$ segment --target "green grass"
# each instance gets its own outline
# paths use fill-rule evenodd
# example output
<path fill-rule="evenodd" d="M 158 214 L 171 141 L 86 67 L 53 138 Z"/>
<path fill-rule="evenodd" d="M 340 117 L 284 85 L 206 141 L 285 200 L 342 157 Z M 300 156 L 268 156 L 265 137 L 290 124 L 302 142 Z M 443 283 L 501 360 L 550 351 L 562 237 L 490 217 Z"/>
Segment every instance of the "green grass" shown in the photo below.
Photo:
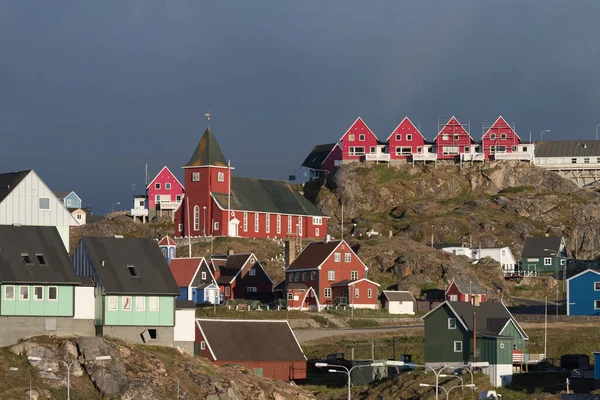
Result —
<path fill-rule="evenodd" d="M 380 318 L 391 319 L 395 319 L 418 318 L 425 314 L 423 313 L 416 313 L 415 315 L 393 314 L 389 314 L 386 310 L 378 309 L 355 309 L 352 315 L 352 310 L 348 309 L 331 309 L 326 311 L 329 314 L 341 317 L 345 317 L 349 318 L 353 316 L 356 318 L 371 318 L 376 319 Z"/>
<path fill-rule="evenodd" d="M 380 325 L 378 322 L 372 319 L 352 319 L 348 321 L 348 323 L 349 327 L 354 328 L 360 329 L 361 328 L 370 328 L 379 327 Z"/>
<path fill-rule="evenodd" d="M 516 186 L 514 187 L 508 187 L 503 189 L 499 191 L 499 194 L 514 194 L 521 193 L 529 191 L 533 191 L 536 189 L 532 186 Z"/>
<path fill-rule="evenodd" d="M 196 317 L 201 318 L 221 318 L 244 319 L 310 319 L 312 315 L 306 312 L 281 310 L 282 311 L 272 310 L 255 311 L 249 310 L 235 310 L 234 308 L 230 309 L 226 306 L 217 306 L 215 315 L 213 307 L 201 308 L 196 308 Z"/>

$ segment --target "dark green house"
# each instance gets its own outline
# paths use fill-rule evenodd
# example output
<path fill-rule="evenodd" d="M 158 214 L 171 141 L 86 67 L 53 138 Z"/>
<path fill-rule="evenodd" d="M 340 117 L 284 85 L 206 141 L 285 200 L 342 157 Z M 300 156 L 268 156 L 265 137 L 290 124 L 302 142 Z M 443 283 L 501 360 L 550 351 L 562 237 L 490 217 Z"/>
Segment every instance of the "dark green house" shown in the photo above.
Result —
<path fill-rule="evenodd" d="M 525 348 L 528 337 L 518 323 L 502 303 L 491 303 L 485 302 L 475 305 L 464 302 L 450 302 L 446 301 L 424 316 L 425 326 L 425 364 L 434 367 L 467 365 L 471 362 L 488 362 L 490 367 L 484 368 L 484 373 L 490 376 L 491 382 L 494 386 L 501 386 L 509 384 L 512 378 L 513 351 L 519 351 L 525 353 Z M 473 355 L 473 340 L 475 336 L 476 346 L 476 356 Z"/>
<path fill-rule="evenodd" d="M 568 256 L 564 238 L 560 237 L 551 237 L 545 236 L 543 237 L 531 237 L 526 239 L 523 248 L 521 266 L 522 270 L 527 273 L 529 272 L 535 275 L 542 274 L 553 274 L 557 272 L 562 273 L 564 267 L 565 267 Z"/>

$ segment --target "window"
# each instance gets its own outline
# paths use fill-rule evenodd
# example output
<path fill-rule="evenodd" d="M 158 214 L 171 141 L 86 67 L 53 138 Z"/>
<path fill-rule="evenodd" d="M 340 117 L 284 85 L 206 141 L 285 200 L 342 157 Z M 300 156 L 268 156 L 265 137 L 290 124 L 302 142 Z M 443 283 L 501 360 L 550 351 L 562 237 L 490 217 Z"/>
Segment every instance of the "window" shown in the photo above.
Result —
<path fill-rule="evenodd" d="M 225 289 L 225 296 L 228 297 L 229 297 L 231 292 L 231 288 L 228 286 L 226 286 Z"/>
<path fill-rule="evenodd" d="M 288 215 L 288 227 L 287 231 L 288 233 L 292 233 L 292 216 L 290 215 Z"/>
<path fill-rule="evenodd" d="M 251 268 L 248 272 L 249 276 L 256 276 L 256 270 L 255 268 Z"/>
<path fill-rule="evenodd" d="M 406 140 L 408 141 L 412 141 L 412 134 L 407 134 L 406 136 Z"/>
<path fill-rule="evenodd" d="M 496 152 L 496 146 L 491 146 L 490 149 L 490 153 L 493 154 Z"/>
<path fill-rule="evenodd" d="M 513 152 L 517 152 L 517 147 L 518 146 L 514 145 L 511 147 L 511 151 Z"/>
<path fill-rule="evenodd" d="M 594 282 L 594 290 L 596 291 L 600 291 L 600 282 Z"/>
<path fill-rule="evenodd" d="M 152 312 L 158 312 L 159 310 L 159 297 L 149 297 L 149 311 Z"/>
<path fill-rule="evenodd" d="M 395 137 L 396 141 L 401 141 L 402 139 L 402 135 L 400 134 L 396 134 Z"/>
<path fill-rule="evenodd" d="M 454 341 L 454 352 L 462 352 L 462 342 L 460 341 Z"/>
<path fill-rule="evenodd" d="M 156 340 L 157 338 L 157 333 L 156 329 L 148 329 L 148 333 L 150 337 L 151 340 Z"/>
<path fill-rule="evenodd" d="M 171 188 L 171 183 L 166 183 L 165 185 L 165 189 L 168 190 L 172 189 Z"/>
<path fill-rule="evenodd" d="M 571 161 L 572 164 L 576 164 L 577 162 L 577 158 L 572 158 Z"/>
<path fill-rule="evenodd" d="M 118 308 L 118 297 L 116 296 L 109 296 L 108 299 L 108 307 L 109 311 L 116 311 Z"/>
<path fill-rule="evenodd" d="M 39 209 L 42 210 L 49 210 L 50 208 L 50 198 L 46 197 L 40 197 L 39 200 Z"/>
<path fill-rule="evenodd" d="M 146 308 L 146 306 L 145 297 L 141 296 L 136 296 L 135 299 L 135 311 L 140 312 L 145 312 Z"/>
<path fill-rule="evenodd" d="M 302 281 L 305 282 L 307 281 L 307 272 L 302 272 Z"/>
<path fill-rule="evenodd" d="M 418 146 L 417 148 L 417 152 L 418 154 L 422 154 L 423 152 L 423 148 L 422 146 Z"/>
<path fill-rule="evenodd" d="M 181 202 L 182 198 L 182 196 L 178 194 L 177 196 L 176 194 L 176 202 L 179 202 L 177 203 Z"/>
<path fill-rule="evenodd" d="M 194 230 L 197 231 L 199 230 L 200 224 L 200 219 L 199 206 L 195 205 L 197 206 L 194 206 Z"/>
<path fill-rule="evenodd" d="M 206 345 L 205 341 L 201 341 L 200 345 L 200 349 L 203 350 L 205 350 L 206 349 Z"/>
<path fill-rule="evenodd" d="M 528 150 L 528 147 L 523 147 L 522 151 L 525 152 L 529 151 Z"/>
<path fill-rule="evenodd" d="M 455 134 L 453 138 L 454 138 L 455 141 L 458 141 L 459 139 L 459 135 Z"/>
<path fill-rule="evenodd" d="M 315 236 L 318 237 L 319 237 L 320 234 L 319 229 L 320 228 L 315 228 Z"/>
<path fill-rule="evenodd" d="M 584 164 L 589 164 L 590 163 L 590 159 L 588 158 L 584 158 Z"/>
<path fill-rule="evenodd" d="M 248 228 L 248 213 L 246 212 L 244 212 L 243 217 L 243 228 L 244 232 L 247 232 Z"/>
<path fill-rule="evenodd" d="M 360 134 L 359 137 L 359 141 L 363 141 L 365 140 L 365 136 L 364 134 Z"/>
<path fill-rule="evenodd" d="M 506 151 L 506 146 L 497 146 L 496 148 L 496 152 L 499 153 L 505 153 Z"/>
<path fill-rule="evenodd" d="M 504 133 L 503 132 L 500 136 L 500 140 L 501 139 L 503 140 L 507 138 L 507 135 Z"/>
<path fill-rule="evenodd" d="M 279 213 L 277 216 L 277 234 L 280 234 L 281 232 L 281 216 Z"/>
<path fill-rule="evenodd" d="M 50 286 L 49 288 L 48 286 L 48 300 L 51 301 L 57 301 L 58 299 L 58 287 L 54 286 Z"/>
<path fill-rule="evenodd" d="M 354 296 L 355 298 L 359 298 L 360 294 L 359 288 L 355 288 L 354 292 Z"/>
<path fill-rule="evenodd" d="M 219 230 L 219 222 L 214 222 L 213 227 L 213 228 L 215 231 Z"/>
<path fill-rule="evenodd" d="M 322 217 L 313 217 L 313 225 L 322 225 Z"/>
<path fill-rule="evenodd" d="M 41 286 L 34 286 L 34 300 L 37 301 L 42 301 L 43 299 L 43 287 Z"/>
<path fill-rule="evenodd" d="M 448 297 L 450 297 L 450 301 L 458 301 L 458 296 L 454 294 L 452 294 Z"/>
<path fill-rule="evenodd" d="M 357 280 L 358 278 L 358 271 L 351 271 L 350 277 L 351 275 L 351 280 Z"/>
<path fill-rule="evenodd" d="M 302 217 L 298 217 L 298 235 L 301 236 L 302 236 Z"/>
<path fill-rule="evenodd" d="M 82 218 L 81 214 L 77 214 L 76 217 L 78 220 L 81 220 Z"/>
<path fill-rule="evenodd" d="M 296 282 L 300 281 L 301 275 L 301 273 L 300 272 L 296 272 L 295 275 L 295 281 L 298 281 Z"/>
<path fill-rule="evenodd" d="M 395 148 L 395 152 L 397 156 L 407 156 L 412 154 L 412 148 L 409 146 L 396 146 Z"/>
<path fill-rule="evenodd" d="M 178 226 L 179 230 L 179 232 L 183 232 L 183 225 L 181 222 Z"/>
<path fill-rule="evenodd" d="M 140 277 L 139 276 L 139 275 L 135 267 L 135 266 L 128 265 L 127 268 L 128 271 L 130 276 L 134 278 Z"/>
<path fill-rule="evenodd" d="M 193 182 L 197 182 L 200 181 L 200 173 L 198 172 L 193 172 L 192 175 L 192 180 Z"/>
<path fill-rule="evenodd" d="M 328 280 L 331 281 L 335 281 L 335 277 L 336 275 L 335 271 L 331 270 L 329 271 L 328 272 Z"/>
<path fill-rule="evenodd" d="M 544 265 L 547 266 L 552 265 L 552 261 L 551 257 L 545 257 L 544 260 Z"/>
<path fill-rule="evenodd" d="M 21 258 L 24 264 L 27 266 L 33 265 L 33 261 L 29 253 L 21 253 Z"/>
<path fill-rule="evenodd" d="M 349 137 L 349 141 L 353 141 L 355 140 L 355 136 L 354 134 L 350 134 Z"/>
<path fill-rule="evenodd" d="M 375 154 L 376 152 L 376 148 L 375 146 L 371 146 L 370 148 L 370 152 L 371 154 Z"/>
<path fill-rule="evenodd" d="M 492 133 L 490 135 L 490 140 L 495 140 L 496 138 L 496 134 Z"/>
<path fill-rule="evenodd" d="M 450 137 L 446 134 L 443 134 L 442 136 L 442 140 L 447 141 L 449 138 Z"/>
<path fill-rule="evenodd" d="M 448 329 L 456 329 L 457 325 L 455 324 L 457 323 L 456 318 L 448 318 Z"/>
<path fill-rule="evenodd" d="M 288 273 L 288 281 L 290 282 L 294 282 L 294 277 L 295 277 L 294 273 L 290 273 L 289 275 Z"/>
<path fill-rule="evenodd" d="M 359 147 L 349 147 L 349 155 L 352 156 L 360 156 L 365 154 L 365 148 L 361 146 Z"/>
<path fill-rule="evenodd" d="M 594 308 L 595 310 L 599 310 L 600 308 L 600 300 L 594 300 Z"/>
<path fill-rule="evenodd" d="M 131 311 L 131 307 L 132 297 L 130 296 L 123 296 L 121 300 L 122 300 L 122 311 Z"/>
<path fill-rule="evenodd" d="M 265 219 L 265 223 L 266 233 L 270 233 L 270 214 L 266 214 Z"/>
<path fill-rule="evenodd" d="M 217 177 L 218 182 L 224 182 L 224 173 L 222 172 L 218 172 Z"/>
<path fill-rule="evenodd" d="M 458 155 L 459 153 L 459 147 L 457 146 L 443 146 L 442 149 L 443 155 Z"/>
<path fill-rule="evenodd" d="M 370 287 L 368 290 L 368 298 L 371 299 L 372 297 L 372 290 Z"/>
<path fill-rule="evenodd" d="M 560 260 L 560 265 L 565 265 L 565 259 L 564 258 Z"/>
<path fill-rule="evenodd" d="M 287 295 L 287 299 L 289 300 L 293 300 L 293 293 L 289 292 Z"/>
<path fill-rule="evenodd" d="M 504 343 L 500 343 L 500 348 L 503 349 L 504 349 Z"/>
<path fill-rule="evenodd" d="M 255 293 L 257 292 L 257 288 L 255 287 L 247 287 L 247 292 L 250 293 Z"/>
<path fill-rule="evenodd" d="M 310 280 L 314 280 L 312 281 L 316 280 L 316 273 L 315 271 L 311 271 L 310 274 Z"/>
<path fill-rule="evenodd" d="M 341 253 L 337 252 L 335 253 L 334 254 L 334 262 L 341 262 Z"/>
<path fill-rule="evenodd" d="M 345 253 L 344 256 L 344 262 L 348 263 L 352 261 L 352 258 L 351 253 Z"/>
<path fill-rule="evenodd" d="M 14 300 L 15 296 L 15 292 L 14 291 L 15 287 L 13 286 L 4 286 L 4 299 L 7 300 Z"/>
<path fill-rule="evenodd" d="M 470 153 L 470 147 L 464 147 L 463 149 L 465 153 Z"/>
<path fill-rule="evenodd" d="M 596 161 L 596 163 L 600 163 L 600 157 L 598 157 Z"/>
<path fill-rule="evenodd" d="M 325 288 L 324 291 L 324 297 L 327 298 L 331 298 L 332 295 L 331 288 Z"/>
<path fill-rule="evenodd" d="M 254 215 L 254 228 L 255 232 L 259 232 L 259 215 L 260 214 L 256 213 Z"/>
<path fill-rule="evenodd" d="M 20 286 L 20 300 L 29 300 L 29 287 L 27 286 Z"/>
<path fill-rule="evenodd" d="M 518 348 L 517 344 L 515 343 L 513 343 L 513 350 L 517 350 Z"/>

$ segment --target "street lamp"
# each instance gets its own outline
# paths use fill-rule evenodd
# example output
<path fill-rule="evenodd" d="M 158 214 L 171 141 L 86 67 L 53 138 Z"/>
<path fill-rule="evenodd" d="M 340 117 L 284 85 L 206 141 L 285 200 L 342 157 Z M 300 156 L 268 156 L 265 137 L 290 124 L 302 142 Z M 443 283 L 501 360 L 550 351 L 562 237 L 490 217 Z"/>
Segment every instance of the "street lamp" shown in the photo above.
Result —
<path fill-rule="evenodd" d="M 319 362 L 315 363 L 315 367 L 320 368 L 328 367 L 328 373 L 343 373 L 347 375 L 348 379 L 347 386 L 348 384 L 348 400 L 351 400 L 351 374 L 353 370 L 357 368 L 370 367 L 383 367 L 386 365 L 382 362 L 359 365 L 354 366 L 349 369 L 345 366 L 341 365 L 334 365 L 326 363 Z M 332 368 L 342 368 L 341 370 Z"/>
<path fill-rule="evenodd" d="M 445 365 L 437 371 L 431 366 L 412 363 L 406 363 L 402 361 L 387 361 L 387 366 L 400 366 L 419 367 L 426 368 L 430 370 L 434 373 L 436 380 L 435 385 L 436 389 L 435 396 L 436 400 L 440 399 L 439 398 L 439 389 L 438 391 L 440 373 L 445 369 L 449 367 Z"/>
<path fill-rule="evenodd" d="M 206 206 L 203 206 L 203 235 L 206 236 Z"/>
<path fill-rule="evenodd" d="M 438 390 L 441 388 L 446 394 L 446 399 L 450 398 L 448 397 L 448 393 L 449 393 L 443 386 L 426 384 L 427 383 L 420 383 L 419 386 L 422 387 L 435 387 L 436 389 L 436 399 L 438 396 Z"/>
<path fill-rule="evenodd" d="M 60 363 L 62 362 L 66 367 L 68 372 L 67 377 L 67 400 L 70 400 L 70 370 L 72 366 L 73 366 L 75 362 L 79 362 L 79 360 L 75 360 L 70 363 L 60 359 L 45 358 L 34 356 L 29 356 L 27 361 L 54 361 Z M 93 359 L 84 359 L 83 362 L 98 361 L 102 361 L 111 360 L 111 356 L 98 356 Z"/>
<path fill-rule="evenodd" d="M 27 372 L 29 376 L 29 400 L 32 400 L 32 376 L 30 371 L 28 369 Z M 18 372 L 20 368 L 16 367 L 9 367 L 9 371 L 12 372 Z M 40 372 L 49 372 L 46 370 L 40 370 Z"/>
<path fill-rule="evenodd" d="M 562 280 L 563 286 L 563 298 L 564 296 L 565 292 L 565 288 L 566 280 L 565 282 L 566 270 L 566 262 L 563 257 L 559 256 L 558 255 L 556 251 L 549 249 L 544 249 L 544 251 L 546 251 L 550 253 L 550 255 L 559 258 L 564 265 Z M 559 287 L 557 282 L 556 297 L 556 315 L 558 318 L 558 313 L 559 293 Z M 554 263 L 555 265 L 555 276 L 558 281 L 558 266 L 556 263 L 556 259 Z"/>
<path fill-rule="evenodd" d="M 460 385 L 454 386 L 447 390 L 447 394 L 449 395 L 449 394 L 452 390 L 456 388 L 461 387 L 464 389 L 464 387 L 473 388 L 471 389 L 475 390 L 475 385 L 473 384 L 467 384 L 465 385 Z"/>
<path fill-rule="evenodd" d="M 543 135 L 545 132 L 550 133 L 550 130 L 546 129 L 547 130 L 542 130 L 540 134 L 540 141 L 543 141 Z"/>
<path fill-rule="evenodd" d="M 112 213 L 114 213 L 114 209 L 115 205 L 120 205 L 120 202 L 116 201 L 118 202 L 113 203 L 112 208 L 111 206 Z"/>

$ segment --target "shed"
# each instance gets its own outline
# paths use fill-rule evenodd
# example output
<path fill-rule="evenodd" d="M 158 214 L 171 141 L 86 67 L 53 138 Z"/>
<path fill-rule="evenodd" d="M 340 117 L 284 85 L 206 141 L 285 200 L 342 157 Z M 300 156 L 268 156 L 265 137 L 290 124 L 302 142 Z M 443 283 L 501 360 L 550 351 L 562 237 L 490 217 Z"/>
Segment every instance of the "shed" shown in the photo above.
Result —
<path fill-rule="evenodd" d="M 381 305 L 382 309 L 386 309 L 389 314 L 404 314 L 415 315 L 415 300 L 411 293 L 407 291 L 383 291 L 381 298 Z"/>

